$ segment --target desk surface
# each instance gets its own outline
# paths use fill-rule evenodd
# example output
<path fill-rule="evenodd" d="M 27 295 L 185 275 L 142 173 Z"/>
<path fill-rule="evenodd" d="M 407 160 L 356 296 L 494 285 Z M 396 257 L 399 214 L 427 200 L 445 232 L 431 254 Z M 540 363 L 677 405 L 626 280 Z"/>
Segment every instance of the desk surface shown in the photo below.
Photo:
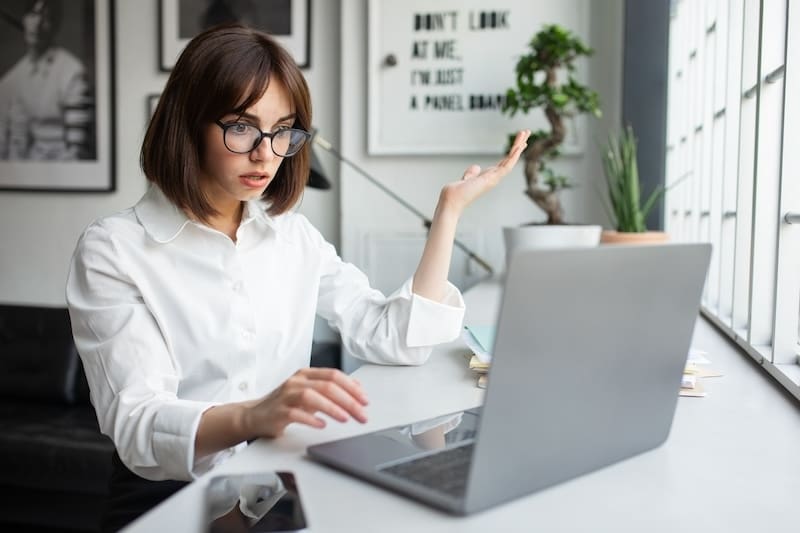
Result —
<path fill-rule="evenodd" d="M 440 531 L 444 532 L 529 531 L 703 532 L 800 531 L 800 408 L 702 318 L 698 320 L 692 345 L 707 351 L 715 369 L 724 373 L 724 377 L 706 379 L 706 398 L 680 398 L 670 437 L 660 448 L 468 518 L 453 517 L 316 464 L 304 457 L 308 445 L 477 406 L 482 402 L 482 393 L 465 364 L 463 344 L 459 341 L 437 348 L 428 363 L 420 367 L 384 367 L 366 364 L 355 372 L 370 397 L 367 425 L 331 423 L 323 430 L 291 425 L 282 438 L 271 441 L 259 440 L 218 468 L 214 474 L 285 470 L 294 471 L 311 531 Z M 201 532 L 203 487 L 210 476 L 205 475 L 135 522 L 126 532 Z M 489 323 L 497 313 L 500 290 L 497 284 L 484 284 L 466 293 L 468 323 Z"/>

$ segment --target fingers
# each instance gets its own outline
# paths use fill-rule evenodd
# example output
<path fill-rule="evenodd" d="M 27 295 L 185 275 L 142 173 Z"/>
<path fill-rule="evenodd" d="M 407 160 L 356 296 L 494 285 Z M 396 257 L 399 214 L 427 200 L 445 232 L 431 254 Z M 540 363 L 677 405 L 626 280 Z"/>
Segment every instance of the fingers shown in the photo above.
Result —
<path fill-rule="evenodd" d="M 526 143 L 529 137 L 530 137 L 531 131 L 530 129 L 523 129 L 518 132 L 516 137 L 515 140 L 515 144 L 519 142 L 520 143 Z"/>
<path fill-rule="evenodd" d="M 513 144 L 506 156 L 498 165 L 503 167 L 512 166 L 516 163 L 527 145 L 527 141 L 531 132 L 526 129 L 518 132 L 516 136 Z"/>
<path fill-rule="evenodd" d="M 362 423 L 367 421 L 364 407 L 368 402 L 365 394 L 359 383 L 340 371 L 334 369 L 320 368 L 311 368 L 299 371 L 287 383 L 289 387 L 287 402 L 291 407 L 295 407 L 312 416 L 316 413 L 323 413 L 340 422 L 345 422 L 352 417 Z M 304 423 L 309 423 L 307 417 L 302 417 L 303 420 L 295 420 Z M 309 424 L 318 428 L 318 424 Z"/>
<path fill-rule="evenodd" d="M 525 129 L 519 131 L 516 135 L 515 140 L 510 151 L 511 153 L 515 148 L 520 147 L 524 148 L 531 133 L 530 129 Z"/>
<path fill-rule="evenodd" d="M 520 130 L 516 136 L 514 142 L 505 157 L 501 160 L 494 167 L 490 167 L 489 171 L 498 172 L 504 175 L 512 169 L 519 159 L 522 153 L 527 146 L 527 141 L 530 135 L 530 130 Z"/>
<path fill-rule="evenodd" d="M 320 429 L 325 427 L 325 421 L 317 416 L 304 410 L 305 409 L 294 407 L 296 408 L 289 408 L 287 414 L 287 419 L 286 424 L 294 422 L 306 425 Z"/>
<path fill-rule="evenodd" d="M 495 165 L 482 170 L 480 166 L 476 165 L 472 165 L 466 169 L 461 180 L 467 180 L 479 176 L 482 172 L 490 178 L 500 176 L 495 176 L 496 174 L 503 175 L 510 171 L 517 162 L 522 153 L 527 146 L 527 141 L 530 136 L 531 131 L 527 129 L 518 132 L 512 145 L 505 157 Z"/>
<path fill-rule="evenodd" d="M 243 420 L 246 434 L 270 438 L 281 435 L 287 426 L 292 423 L 298 423 L 317 428 L 325 428 L 326 422 L 320 413 L 344 423 L 352 418 L 364 424 L 367 420 L 364 406 L 368 403 L 366 395 L 360 383 L 338 370 L 330 368 L 306 368 L 298 371 L 272 392 L 259 400 L 248 402 Z"/>
<path fill-rule="evenodd" d="M 326 381 L 331 381 L 337 384 L 354 397 L 363 405 L 367 405 L 368 399 L 359 381 L 336 369 L 330 368 L 307 368 L 299 371 L 310 379 Z"/>

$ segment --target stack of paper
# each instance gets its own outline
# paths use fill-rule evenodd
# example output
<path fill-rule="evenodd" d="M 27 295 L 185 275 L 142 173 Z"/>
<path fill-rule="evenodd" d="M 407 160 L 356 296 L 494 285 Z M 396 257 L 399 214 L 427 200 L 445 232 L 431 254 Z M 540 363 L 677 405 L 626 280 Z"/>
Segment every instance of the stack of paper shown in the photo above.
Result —
<path fill-rule="evenodd" d="M 492 357 L 490 352 L 494 345 L 495 330 L 494 326 L 465 326 L 462 336 L 467 345 L 472 351 L 475 356 L 483 363 L 490 363 Z"/>
<path fill-rule="evenodd" d="M 490 350 L 494 342 L 494 327 L 488 326 L 465 326 L 462 337 L 472 353 L 468 353 L 469 363 L 469 369 L 475 373 L 477 377 L 477 386 L 485 389 L 488 372 L 492 358 Z"/>
<path fill-rule="evenodd" d="M 485 388 L 492 357 L 491 350 L 494 344 L 495 328 L 491 326 L 464 326 L 462 337 L 470 350 L 468 354 L 469 369 L 477 375 L 477 387 Z M 687 362 L 684 371 L 679 395 L 689 397 L 704 397 L 706 393 L 702 378 L 718 377 L 723 375 L 707 366 L 711 363 L 706 356 L 707 352 L 694 348 L 690 348 L 687 358 Z"/>
<path fill-rule="evenodd" d="M 706 356 L 706 352 L 695 348 L 691 348 L 688 355 L 679 394 L 686 397 L 702 397 L 706 396 L 702 378 L 717 377 L 721 376 L 722 374 L 708 367 L 710 363 Z"/>

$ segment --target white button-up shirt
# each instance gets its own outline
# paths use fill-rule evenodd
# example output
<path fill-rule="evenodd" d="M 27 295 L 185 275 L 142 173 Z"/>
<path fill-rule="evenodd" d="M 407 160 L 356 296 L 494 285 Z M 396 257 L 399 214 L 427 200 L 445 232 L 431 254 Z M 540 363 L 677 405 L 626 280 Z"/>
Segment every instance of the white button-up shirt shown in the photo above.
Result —
<path fill-rule="evenodd" d="M 435 344 L 452 340 L 459 335 L 465 307 L 459 291 L 451 285 L 441 304 L 411 293 L 411 279 L 388 298 L 370 287 L 362 271 L 343 261 L 303 215 L 292 213 L 271 217 L 259 201 L 246 202 L 236 242 L 220 232 L 189 219 L 153 185 L 135 207 L 91 223 L 79 240 L 72 262 L 65 292 L 76 345 L 82 359 L 101 430 L 112 438 L 123 462 L 135 473 L 149 479 L 193 479 L 245 444 L 198 460 L 194 458 L 194 439 L 202 412 L 214 405 L 259 397 L 269 393 L 299 369 L 308 366 L 316 313 L 340 332 L 345 348 L 355 356 L 382 364 L 422 364 Z"/>

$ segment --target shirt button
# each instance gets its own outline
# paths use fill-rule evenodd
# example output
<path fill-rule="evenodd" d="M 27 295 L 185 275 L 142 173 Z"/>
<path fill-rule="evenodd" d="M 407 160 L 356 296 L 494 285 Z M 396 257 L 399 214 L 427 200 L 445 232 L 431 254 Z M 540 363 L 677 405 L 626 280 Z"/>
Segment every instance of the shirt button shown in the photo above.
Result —
<path fill-rule="evenodd" d="M 248 383 L 245 381 L 244 381 L 239 384 L 239 390 L 242 391 L 246 391 L 248 388 Z"/>
<path fill-rule="evenodd" d="M 239 292 L 242 290 L 243 284 L 241 281 L 237 281 L 233 283 L 232 288 L 235 292 Z"/>
<path fill-rule="evenodd" d="M 242 338 L 246 339 L 244 340 L 249 340 L 253 335 L 250 331 L 246 330 L 242 330 L 241 333 Z"/>

